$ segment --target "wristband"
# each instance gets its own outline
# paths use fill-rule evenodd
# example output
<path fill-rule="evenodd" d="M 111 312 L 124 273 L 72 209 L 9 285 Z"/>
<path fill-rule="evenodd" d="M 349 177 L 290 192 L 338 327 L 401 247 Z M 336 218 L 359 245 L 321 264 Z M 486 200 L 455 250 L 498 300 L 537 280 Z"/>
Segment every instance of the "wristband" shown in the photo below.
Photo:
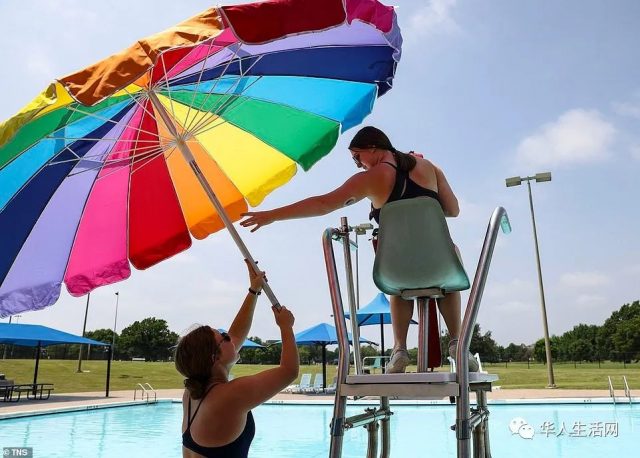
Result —
<path fill-rule="evenodd" d="M 256 291 L 251 288 L 248 289 L 249 293 L 250 293 L 256 296 L 259 296 L 261 293 L 261 291 Z"/>

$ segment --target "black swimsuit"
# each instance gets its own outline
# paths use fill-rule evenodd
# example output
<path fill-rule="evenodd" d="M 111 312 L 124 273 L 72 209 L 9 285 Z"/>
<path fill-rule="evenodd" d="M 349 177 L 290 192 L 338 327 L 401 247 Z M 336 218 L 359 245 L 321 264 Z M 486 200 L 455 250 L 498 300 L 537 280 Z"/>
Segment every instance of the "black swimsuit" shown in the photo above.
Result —
<path fill-rule="evenodd" d="M 389 162 L 382 162 L 391 166 L 396 170 L 395 183 L 387 201 L 385 204 L 390 202 L 424 196 L 433 198 L 439 201 L 438 193 L 430 189 L 425 188 L 419 185 L 409 178 L 409 174 L 398 169 L 397 166 Z M 373 219 L 379 224 L 380 208 L 375 208 L 372 203 L 369 219 Z"/>
<path fill-rule="evenodd" d="M 194 413 L 193 417 L 191 417 L 191 400 L 189 397 L 188 412 L 188 425 L 185 431 L 182 435 L 182 443 L 184 447 L 205 457 L 232 458 L 247 458 L 250 446 L 255 434 L 255 423 L 251 411 L 248 412 L 245 428 L 239 436 L 235 440 L 228 444 L 216 447 L 207 447 L 197 444 L 191 436 L 190 427 L 204 399 L 213 386 L 208 389 Z"/>

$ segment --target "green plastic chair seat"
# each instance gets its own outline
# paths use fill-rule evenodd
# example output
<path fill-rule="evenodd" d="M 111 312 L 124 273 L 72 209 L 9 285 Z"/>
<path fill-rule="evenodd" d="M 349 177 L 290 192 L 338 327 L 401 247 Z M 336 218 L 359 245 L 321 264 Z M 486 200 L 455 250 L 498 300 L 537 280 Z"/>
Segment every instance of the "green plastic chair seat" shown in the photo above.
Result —
<path fill-rule="evenodd" d="M 470 286 L 468 277 L 457 254 L 450 236 L 444 213 L 438 201 L 429 197 L 417 197 L 417 198 L 395 201 L 385 205 L 381 208 L 377 250 L 374 263 L 373 274 L 374 283 L 384 293 L 400 296 L 403 291 L 435 288 L 447 292 L 467 290 Z"/>

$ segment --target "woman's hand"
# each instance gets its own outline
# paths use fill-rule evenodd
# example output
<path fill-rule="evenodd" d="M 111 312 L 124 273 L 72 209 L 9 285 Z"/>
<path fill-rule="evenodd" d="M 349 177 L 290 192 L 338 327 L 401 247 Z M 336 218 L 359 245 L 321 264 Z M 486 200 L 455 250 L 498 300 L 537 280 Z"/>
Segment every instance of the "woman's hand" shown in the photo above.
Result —
<path fill-rule="evenodd" d="M 281 306 L 280 311 L 276 307 L 272 307 L 276 323 L 280 328 L 292 328 L 295 322 L 295 318 L 291 311 L 288 310 L 285 306 Z"/>
<path fill-rule="evenodd" d="M 250 262 L 246 258 L 245 261 L 248 269 L 250 282 L 250 289 L 251 289 L 257 292 L 261 291 L 266 280 L 266 275 L 264 271 L 261 271 L 257 274 L 254 269 Z"/>
<path fill-rule="evenodd" d="M 242 213 L 241 216 L 247 218 L 240 222 L 240 226 L 251 228 L 251 232 L 255 232 L 257 230 L 261 227 L 270 224 L 275 221 L 272 211 L 261 211 L 257 212 L 250 212 Z"/>

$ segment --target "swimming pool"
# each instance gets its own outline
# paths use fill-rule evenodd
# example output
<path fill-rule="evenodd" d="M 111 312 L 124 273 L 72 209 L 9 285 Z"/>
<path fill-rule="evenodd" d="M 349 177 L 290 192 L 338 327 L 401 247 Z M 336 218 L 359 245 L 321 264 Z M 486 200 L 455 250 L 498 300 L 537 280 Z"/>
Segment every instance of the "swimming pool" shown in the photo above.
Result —
<path fill-rule="evenodd" d="M 56 457 L 75 458 L 137 456 L 142 457 L 181 457 L 180 432 L 181 404 L 160 401 L 154 404 L 91 410 L 0 420 L 0 447 L 33 447 L 33 457 Z M 640 435 L 640 406 L 600 404 L 552 404 L 510 405 L 490 405 L 491 450 L 494 457 L 569 457 L 592 458 L 614 453 L 620 456 L 635 456 Z M 329 442 L 328 428 L 332 414 L 332 405 L 268 404 L 254 410 L 257 432 L 250 454 L 251 458 L 300 457 L 311 458 L 328 456 Z M 441 405 L 393 406 L 391 455 L 395 458 L 432 457 L 456 457 L 455 435 L 449 429 L 455 418 L 455 406 Z M 343 450 L 345 458 L 365 457 L 367 438 L 364 428 L 346 432 Z M 521 418 L 529 425 L 512 434 L 510 424 L 514 418 Z M 349 406 L 348 414 L 362 413 L 363 406 Z M 525 439 L 531 432 L 535 433 L 532 439 Z"/>

